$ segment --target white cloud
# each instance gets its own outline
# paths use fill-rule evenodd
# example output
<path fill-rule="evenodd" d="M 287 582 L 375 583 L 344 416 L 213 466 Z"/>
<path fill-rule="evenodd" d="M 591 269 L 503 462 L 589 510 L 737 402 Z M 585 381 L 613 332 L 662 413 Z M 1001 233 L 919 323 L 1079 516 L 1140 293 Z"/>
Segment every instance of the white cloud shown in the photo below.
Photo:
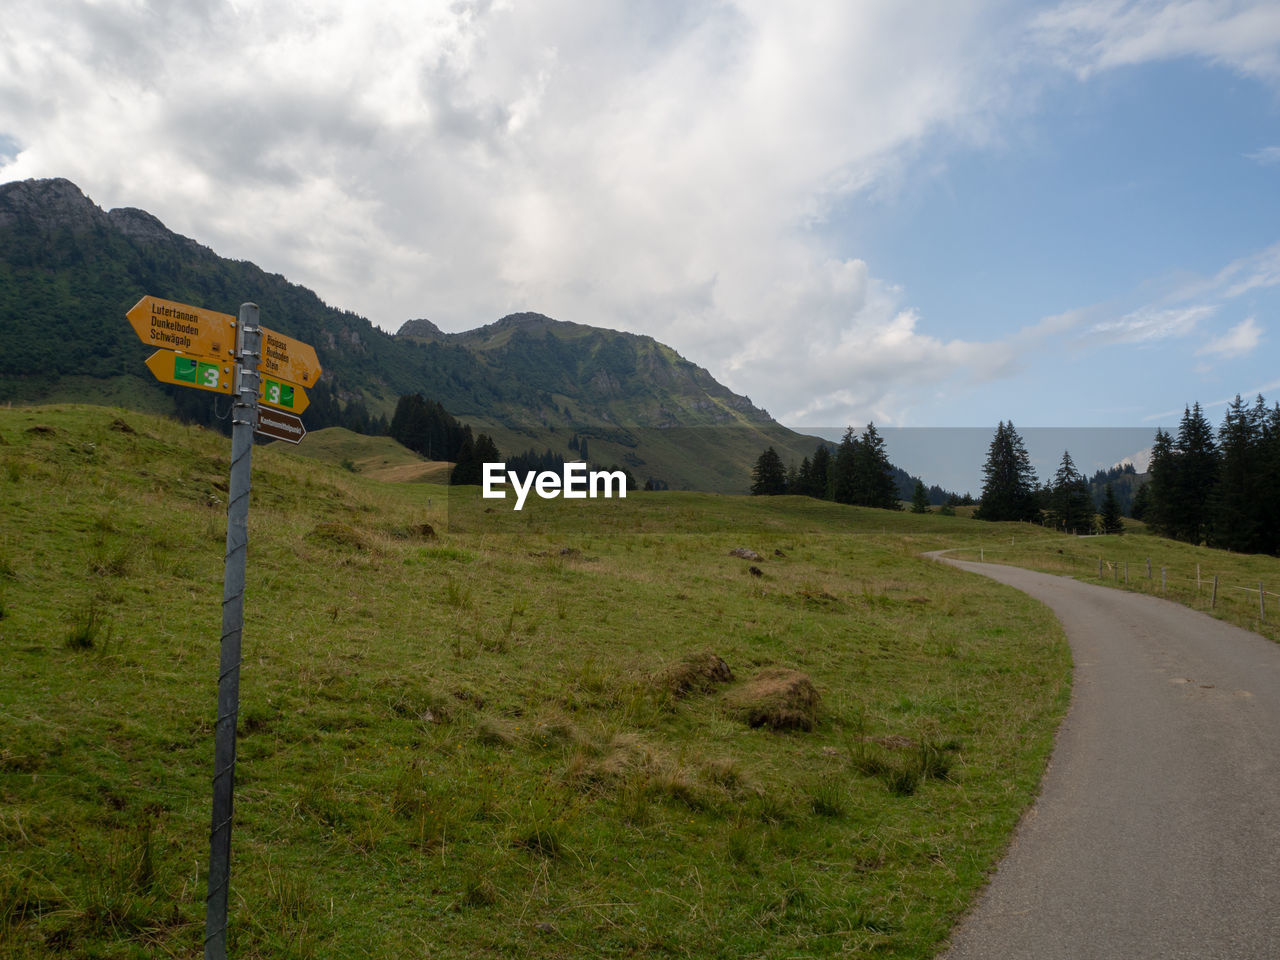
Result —
<path fill-rule="evenodd" d="M 1098 322 L 1089 331 L 1110 343 L 1144 343 L 1188 336 L 1193 331 L 1199 321 L 1210 316 L 1216 311 L 1216 307 L 1208 305 L 1193 306 L 1161 309 L 1153 306 L 1145 306 L 1115 319 Z"/>
<path fill-rule="evenodd" d="M 1261 341 L 1262 331 L 1253 317 L 1248 317 L 1219 337 L 1212 339 L 1197 350 L 1197 355 L 1211 354 L 1227 359 L 1243 356 L 1252 352 Z"/>
<path fill-rule="evenodd" d="M 1280 164 L 1280 146 L 1269 146 L 1245 155 L 1246 159 L 1252 160 L 1260 164 L 1265 165 Z"/>
<path fill-rule="evenodd" d="M 1223 268 L 1214 279 L 1212 286 L 1225 298 L 1237 298 L 1247 293 L 1280 285 L 1280 242 L 1252 255 L 1240 258 Z"/>
<path fill-rule="evenodd" d="M 798 11 L 770 0 L 459 2 L 308 3 L 10 0 L 0 32 L 0 179 L 65 175 L 103 206 L 139 206 L 226 256 L 250 259 L 389 329 L 424 315 L 448 330 L 469 328 L 517 310 L 652 334 L 785 418 L 898 423 L 923 391 L 976 385 L 1020 370 L 1024 353 L 1089 324 L 1082 311 L 1049 318 L 1003 340 L 940 333 L 946 318 L 921 316 L 903 291 L 818 229 L 854 197 L 893 195 L 920 154 L 991 140 L 1028 95 L 1027 13 L 1003 0 L 820 0 Z M 1194 53 L 1261 75 L 1276 56 L 1266 7 L 1076 3 L 1037 18 L 1034 34 L 1078 70 Z M 1206 312 L 1168 304 L 1125 315 L 1104 332 L 1127 343 L 1186 334 Z M 1266 258 L 1236 267 L 1230 282 L 1240 289 L 1280 281 Z"/>
<path fill-rule="evenodd" d="M 1280 80 L 1280 7 L 1272 0 L 1244 2 L 1237 0 L 1072 0 L 1038 16 L 1034 22 L 1042 43 L 1061 64 L 1083 75 L 1105 69 L 1183 57 L 1194 57 L 1272 82 Z"/>
<path fill-rule="evenodd" d="M 963 377 L 991 376 L 990 352 L 927 334 L 896 292 L 811 232 L 843 198 L 885 184 L 927 137 L 981 139 L 1009 100 L 1001 4 L 978 1 L 903 5 L 894 0 L 813 3 L 802 15 L 768 0 L 506 4 L 482 2 L 279 5 L 249 0 L 225 5 L 15 0 L 0 53 L 0 97 L 23 149 L 0 169 L 3 179 L 66 175 L 104 206 L 138 205 L 225 255 L 253 260 L 392 330 L 411 317 L 428 316 L 447 329 L 464 329 L 521 309 L 653 334 L 774 408 L 802 409 L 811 393 L 811 353 L 821 353 L 821 392 L 881 410 L 916 377 L 972 365 Z M 774 373 L 760 396 L 765 357 Z"/>

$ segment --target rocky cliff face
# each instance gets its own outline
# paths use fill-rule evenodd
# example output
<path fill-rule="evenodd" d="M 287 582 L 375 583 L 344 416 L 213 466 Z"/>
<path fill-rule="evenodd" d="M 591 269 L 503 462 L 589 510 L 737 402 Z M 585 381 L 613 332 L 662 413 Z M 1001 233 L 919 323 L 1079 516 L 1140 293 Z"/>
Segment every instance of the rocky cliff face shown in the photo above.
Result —
<path fill-rule="evenodd" d="M 61 178 L 50 179 L 17 181 L 0 185 L 0 229 L 17 228 L 33 231 L 108 229 L 132 240 L 153 244 L 175 244 L 189 250 L 199 250 L 215 257 L 212 252 L 189 238 L 173 233 L 156 217 L 140 209 L 127 207 L 103 211 L 71 181 Z"/>
<path fill-rule="evenodd" d="M 79 190 L 76 185 L 65 179 L 17 181 L 0 186 L 0 228 L 24 225 L 49 229 L 64 227 L 106 225 L 107 215 Z"/>

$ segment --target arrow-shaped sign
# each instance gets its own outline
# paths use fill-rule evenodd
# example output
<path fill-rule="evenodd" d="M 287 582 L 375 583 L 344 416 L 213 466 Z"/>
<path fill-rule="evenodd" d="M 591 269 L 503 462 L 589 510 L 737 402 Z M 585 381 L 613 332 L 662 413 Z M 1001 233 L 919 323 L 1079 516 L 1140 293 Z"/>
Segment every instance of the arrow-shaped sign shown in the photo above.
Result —
<path fill-rule="evenodd" d="M 158 380 L 164 383 L 197 388 L 225 394 L 233 393 L 233 374 L 234 366 L 231 362 L 221 363 L 177 353 L 171 350 L 158 350 L 146 360 L 146 365 Z"/>
<path fill-rule="evenodd" d="M 265 376 L 305 386 L 315 385 L 322 371 L 315 351 L 312 346 L 262 327 L 261 358 L 258 369 Z"/>
<path fill-rule="evenodd" d="M 306 430 L 300 418 L 292 414 L 280 411 L 267 409 L 260 409 L 258 413 L 258 423 L 256 431 L 260 435 L 296 444 L 306 435 Z"/>
<path fill-rule="evenodd" d="M 235 344 L 235 318 L 229 315 L 145 295 L 127 314 L 127 318 L 141 341 L 155 346 L 201 356 L 213 362 L 233 357 Z"/>
<path fill-rule="evenodd" d="M 215 362 L 233 357 L 235 345 L 235 318 L 230 315 L 145 295 L 126 315 L 137 336 L 144 342 Z M 258 369 L 264 376 L 302 386 L 313 386 L 322 372 L 315 350 L 311 346 L 262 326 L 261 355 Z M 305 401 L 298 410 L 305 409 Z"/>

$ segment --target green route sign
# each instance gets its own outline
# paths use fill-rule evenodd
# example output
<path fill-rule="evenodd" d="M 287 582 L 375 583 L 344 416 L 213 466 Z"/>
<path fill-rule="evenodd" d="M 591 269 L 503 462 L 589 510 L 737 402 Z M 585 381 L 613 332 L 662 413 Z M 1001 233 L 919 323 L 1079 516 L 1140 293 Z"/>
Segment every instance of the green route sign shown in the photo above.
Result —
<path fill-rule="evenodd" d="M 259 398 L 260 402 L 296 413 L 304 412 L 309 404 L 309 399 L 304 389 L 300 386 L 273 380 L 262 376 Z"/>
<path fill-rule="evenodd" d="M 162 349 L 155 352 L 147 359 L 146 366 L 160 382 L 190 387 L 226 394 L 233 393 L 233 376 L 234 366 L 232 362 L 221 363 Z"/>
<path fill-rule="evenodd" d="M 145 362 L 157 380 L 165 383 L 202 389 L 223 394 L 233 394 L 233 363 L 217 363 L 208 359 L 180 354 L 170 350 L 158 350 Z M 309 398 L 302 387 L 262 377 L 260 382 L 259 402 L 294 413 L 302 413 L 309 405 Z"/>

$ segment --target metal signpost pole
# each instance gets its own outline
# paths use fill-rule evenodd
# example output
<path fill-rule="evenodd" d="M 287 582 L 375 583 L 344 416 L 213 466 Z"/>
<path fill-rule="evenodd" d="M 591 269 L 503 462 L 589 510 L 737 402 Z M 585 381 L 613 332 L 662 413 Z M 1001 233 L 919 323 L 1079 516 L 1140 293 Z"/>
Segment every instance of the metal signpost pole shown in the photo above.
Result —
<path fill-rule="evenodd" d="M 232 450 L 229 491 L 219 680 L 218 685 L 210 854 L 204 949 L 205 960 L 225 960 L 226 949 L 234 775 L 247 545 L 251 455 L 258 410 L 260 345 L 259 308 L 254 303 L 241 304 L 236 334 L 235 400 L 233 405 Z"/>

